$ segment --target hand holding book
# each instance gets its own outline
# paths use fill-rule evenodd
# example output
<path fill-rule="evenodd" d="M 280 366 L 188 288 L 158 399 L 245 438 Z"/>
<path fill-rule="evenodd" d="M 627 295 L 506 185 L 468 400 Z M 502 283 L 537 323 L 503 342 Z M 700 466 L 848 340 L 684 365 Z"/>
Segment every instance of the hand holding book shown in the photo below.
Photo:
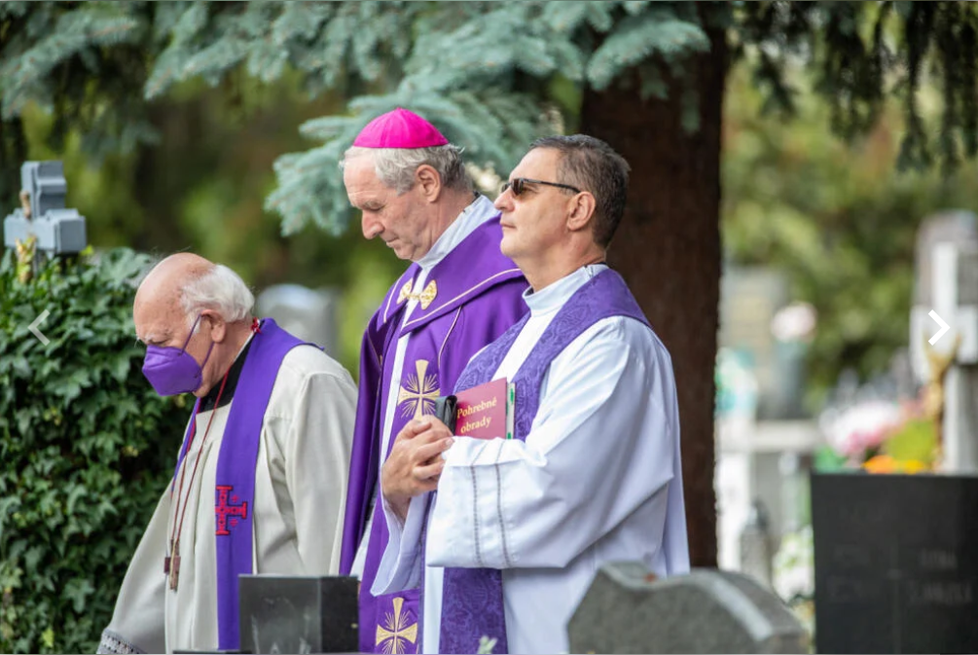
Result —
<path fill-rule="evenodd" d="M 504 437 L 508 439 L 513 438 L 513 408 L 515 397 L 515 388 L 505 377 L 464 391 L 454 395 L 441 397 L 436 400 L 436 415 L 449 429 L 453 435 L 486 439 Z"/>

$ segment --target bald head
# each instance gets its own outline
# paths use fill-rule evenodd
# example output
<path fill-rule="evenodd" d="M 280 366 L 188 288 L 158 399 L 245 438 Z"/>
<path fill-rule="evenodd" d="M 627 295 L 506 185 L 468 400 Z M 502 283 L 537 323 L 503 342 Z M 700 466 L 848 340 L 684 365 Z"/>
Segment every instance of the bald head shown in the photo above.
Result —
<path fill-rule="evenodd" d="M 184 310 L 180 304 L 184 290 L 193 282 L 200 279 L 215 269 L 215 264 L 200 256 L 190 253 L 179 253 L 165 258 L 150 271 L 138 288 L 134 304 L 134 315 L 139 314 L 141 309 L 154 308 L 171 315 L 179 314 L 183 316 Z"/>

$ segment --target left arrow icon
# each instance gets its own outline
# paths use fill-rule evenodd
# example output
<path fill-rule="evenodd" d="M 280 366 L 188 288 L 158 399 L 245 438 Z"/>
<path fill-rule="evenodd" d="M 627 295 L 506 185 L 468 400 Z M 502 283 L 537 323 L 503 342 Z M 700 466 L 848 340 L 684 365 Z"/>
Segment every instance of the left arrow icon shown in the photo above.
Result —
<path fill-rule="evenodd" d="M 48 345 L 50 341 L 37 327 L 47 318 L 50 313 L 46 308 L 28 327 L 29 331 L 44 345 Z"/>
<path fill-rule="evenodd" d="M 939 331 L 932 336 L 929 340 L 929 344 L 933 345 L 951 328 L 934 310 L 930 310 L 929 315 L 940 327 Z"/>

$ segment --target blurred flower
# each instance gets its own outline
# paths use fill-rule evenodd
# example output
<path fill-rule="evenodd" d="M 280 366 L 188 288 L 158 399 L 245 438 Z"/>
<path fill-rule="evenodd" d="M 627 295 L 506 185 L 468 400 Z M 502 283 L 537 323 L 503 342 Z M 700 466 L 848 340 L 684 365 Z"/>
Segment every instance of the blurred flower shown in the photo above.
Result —
<path fill-rule="evenodd" d="M 917 473 L 930 469 L 927 465 L 918 460 L 898 460 L 888 454 L 874 456 L 863 464 L 862 468 L 871 473 Z"/>
<path fill-rule="evenodd" d="M 824 413 L 820 419 L 821 426 L 832 448 L 840 454 L 856 463 L 861 463 L 878 451 L 890 432 L 902 422 L 903 415 L 899 404 L 881 400 L 869 400 L 841 410 L 830 410 Z"/>
<path fill-rule="evenodd" d="M 822 413 L 819 422 L 828 444 L 816 454 L 816 467 L 822 471 L 844 468 L 861 469 L 871 473 L 915 473 L 935 469 L 938 453 L 938 433 L 934 421 L 926 416 L 921 398 L 916 398 L 899 402 L 876 399 L 857 402 L 842 409 L 829 408 Z"/>

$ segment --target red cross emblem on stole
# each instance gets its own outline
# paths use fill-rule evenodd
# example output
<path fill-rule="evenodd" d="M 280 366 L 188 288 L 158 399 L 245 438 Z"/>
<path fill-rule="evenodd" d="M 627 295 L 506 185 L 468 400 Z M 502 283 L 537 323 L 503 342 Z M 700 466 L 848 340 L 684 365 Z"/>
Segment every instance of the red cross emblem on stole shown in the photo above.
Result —
<path fill-rule="evenodd" d="M 228 505 L 228 497 L 234 486 L 226 485 L 228 486 L 216 486 L 218 493 L 217 505 L 215 509 L 216 515 L 216 535 L 219 536 L 229 535 L 228 524 L 228 516 L 231 515 L 230 526 L 232 527 L 236 526 L 238 522 L 238 517 L 243 519 L 247 517 L 248 502 L 244 502 L 240 506 Z M 234 503 L 238 502 L 239 498 L 233 495 L 230 500 Z"/>

